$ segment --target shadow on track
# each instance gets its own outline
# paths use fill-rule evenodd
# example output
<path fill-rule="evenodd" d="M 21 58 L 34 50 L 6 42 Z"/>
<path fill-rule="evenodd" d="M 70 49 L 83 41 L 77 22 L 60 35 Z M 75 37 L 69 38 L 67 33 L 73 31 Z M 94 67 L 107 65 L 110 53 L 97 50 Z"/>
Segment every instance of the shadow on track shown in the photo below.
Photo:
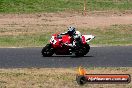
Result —
<path fill-rule="evenodd" d="M 56 57 L 66 57 L 77 58 L 90 57 L 95 57 L 93 56 L 84 56 L 80 57 L 76 56 L 64 55 L 56 55 L 54 56 L 54 55 L 50 57 L 47 58 L 52 58 L 53 56 L 53 58 Z M 46 57 L 41 56 L 44 58 Z"/>

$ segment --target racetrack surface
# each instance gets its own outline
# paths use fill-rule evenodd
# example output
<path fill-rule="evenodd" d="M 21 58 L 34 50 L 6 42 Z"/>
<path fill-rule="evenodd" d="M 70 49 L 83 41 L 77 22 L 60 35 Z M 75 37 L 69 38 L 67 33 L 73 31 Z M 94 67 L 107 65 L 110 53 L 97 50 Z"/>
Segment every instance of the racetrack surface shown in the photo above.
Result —
<path fill-rule="evenodd" d="M 0 68 L 17 68 L 34 67 L 41 67 L 56 68 L 61 67 L 59 68 L 72 67 L 77 67 L 81 65 L 81 66 L 96 67 L 132 67 L 132 46 L 114 46 L 112 47 L 91 47 L 91 49 L 89 53 L 86 56 L 82 57 L 75 57 L 74 55 L 70 56 L 64 56 L 54 55 L 51 57 L 42 57 L 41 53 L 41 49 L 43 48 L 0 48 Z"/>

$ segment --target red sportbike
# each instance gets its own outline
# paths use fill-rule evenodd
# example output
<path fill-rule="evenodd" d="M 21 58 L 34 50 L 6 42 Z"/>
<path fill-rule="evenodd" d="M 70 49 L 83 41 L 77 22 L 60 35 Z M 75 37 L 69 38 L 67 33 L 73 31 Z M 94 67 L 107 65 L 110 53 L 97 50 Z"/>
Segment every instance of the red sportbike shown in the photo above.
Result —
<path fill-rule="evenodd" d="M 73 40 L 72 39 L 69 35 L 65 35 L 53 34 L 50 40 L 50 43 L 48 44 L 44 47 L 43 48 L 41 52 L 44 57 L 49 57 L 53 55 L 53 54 L 60 55 L 72 55 L 73 53 L 77 56 L 83 56 L 87 54 L 89 52 L 90 48 L 89 44 L 88 44 L 91 40 L 95 38 L 95 36 L 91 35 L 82 35 L 81 37 L 81 41 L 78 45 L 77 41 L 79 40 Z M 76 44 L 75 45 L 74 47 L 68 46 L 68 44 L 71 44 L 71 40 L 72 41 Z"/>

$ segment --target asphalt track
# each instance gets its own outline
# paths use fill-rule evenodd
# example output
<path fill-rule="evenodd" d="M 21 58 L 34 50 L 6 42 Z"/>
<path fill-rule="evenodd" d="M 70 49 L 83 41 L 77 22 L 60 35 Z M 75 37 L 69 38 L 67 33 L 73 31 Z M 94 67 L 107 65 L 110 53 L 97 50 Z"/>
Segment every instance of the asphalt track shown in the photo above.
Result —
<path fill-rule="evenodd" d="M 41 48 L 0 48 L 0 68 L 16 68 L 35 67 L 40 68 L 38 67 L 51 68 L 56 68 L 61 67 L 59 68 L 72 67 L 77 67 L 81 65 L 81 66 L 96 67 L 132 67 L 132 46 L 118 46 L 114 47 L 91 47 L 91 49 L 89 53 L 86 56 L 82 57 L 69 56 L 59 56 L 55 55 L 52 57 L 42 57 L 41 53 Z"/>

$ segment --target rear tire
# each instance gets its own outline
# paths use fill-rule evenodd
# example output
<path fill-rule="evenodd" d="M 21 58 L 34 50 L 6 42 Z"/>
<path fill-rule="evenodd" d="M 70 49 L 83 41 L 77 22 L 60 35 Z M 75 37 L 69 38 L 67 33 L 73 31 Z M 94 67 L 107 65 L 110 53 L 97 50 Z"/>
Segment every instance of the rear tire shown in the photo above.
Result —
<path fill-rule="evenodd" d="M 84 56 L 85 54 L 83 49 L 78 49 L 77 51 L 76 49 L 75 55 L 78 57 Z"/>
<path fill-rule="evenodd" d="M 51 44 L 48 44 L 44 47 L 43 48 L 41 52 L 44 58 L 45 57 L 49 57 L 53 55 L 54 53 L 53 49 L 52 48 Z"/>
<path fill-rule="evenodd" d="M 84 45 L 85 51 L 84 55 L 85 55 L 89 52 L 90 48 L 89 44 L 85 44 L 87 45 Z"/>
<path fill-rule="evenodd" d="M 83 56 L 87 54 L 89 52 L 90 48 L 89 44 L 87 44 L 79 48 L 75 51 L 75 55 L 78 56 Z"/>

